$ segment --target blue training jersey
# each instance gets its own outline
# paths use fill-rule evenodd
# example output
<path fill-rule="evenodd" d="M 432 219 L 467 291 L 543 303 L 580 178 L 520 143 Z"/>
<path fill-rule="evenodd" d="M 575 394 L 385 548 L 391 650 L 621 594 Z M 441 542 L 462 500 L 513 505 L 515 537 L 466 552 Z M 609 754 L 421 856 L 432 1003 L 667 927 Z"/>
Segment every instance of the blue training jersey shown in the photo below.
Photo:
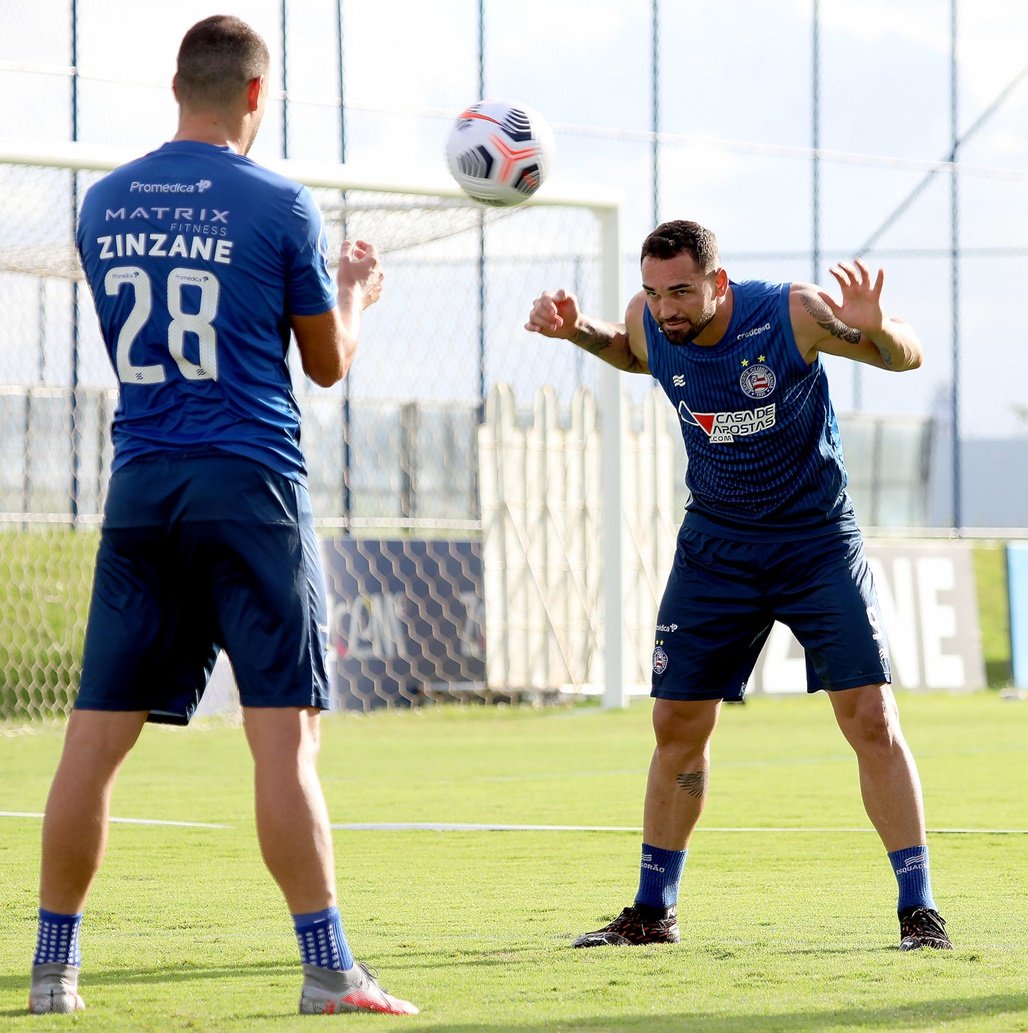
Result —
<path fill-rule="evenodd" d="M 821 359 L 807 366 L 796 345 L 789 312 L 789 285 L 749 281 L 733 284 L 733 313 L 723 339 L 714 346 L 669 343 L 646 307 L 644 316 L 649 368 L 677 410 L 687 453 L 686 483 L 690 493 L 684 525 L 727 537 L 752 539 L 798 537 L 857 526 L 849 497 L 840 436 Z"/>
<path fill-rule="evenodd" d="M 77 244 L 120 390 L 113 426 L 114 469 L 146 453 L 215 450 L 249 457 L 295 480 L 305 479 L 305 464 L 300 447 L 300 417 L 286 361 L 292 315 L 317 315 L 336 304 L 336 286 L 328 270 L 323 221 L 309 190 L 224 147 L 191 141 L 171 142 L 105 176 L 87 192 L 78 219 Z"/>

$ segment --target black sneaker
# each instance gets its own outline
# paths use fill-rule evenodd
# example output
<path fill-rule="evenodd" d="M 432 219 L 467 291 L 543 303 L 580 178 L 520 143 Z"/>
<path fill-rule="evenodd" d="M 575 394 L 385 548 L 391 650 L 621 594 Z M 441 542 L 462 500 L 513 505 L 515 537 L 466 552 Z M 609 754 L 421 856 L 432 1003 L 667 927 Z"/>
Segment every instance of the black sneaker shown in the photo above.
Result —
<path fill-rule="evenodd" d="M 926 947 L 938 950 L 953 950 L 953 945 L 945 930 L 945 922 L 936 910 L 924 907 L 905 908 L 899 912 L 901 939 L 899 947 L 900 951 L 910 951 Z"/>
<path fill-rule="evenodd" d="M 577 948 L 610 945 L 620 946 L 631 945 L 677 943 L 680 937 L 675 908 L 659 909 L 636 903 L 624 909 L 618 917 L 608 925 L 598 930 L 584 934 L 572 942 L 571 946 Z"/>

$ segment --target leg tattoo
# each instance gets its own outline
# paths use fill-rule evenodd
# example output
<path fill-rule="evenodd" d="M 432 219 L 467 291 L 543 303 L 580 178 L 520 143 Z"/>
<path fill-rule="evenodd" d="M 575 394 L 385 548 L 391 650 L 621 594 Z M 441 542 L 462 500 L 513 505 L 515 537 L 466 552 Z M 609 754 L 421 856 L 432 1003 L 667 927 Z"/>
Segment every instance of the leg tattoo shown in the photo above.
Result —
<path fill-rule="evenodd" d="M 706 790 L 707 772 L 703 770 L 702 771 L 682 773 L 677 776 L 677 782 L 680 787 L 694 797 L 698 799 L 702 798 Z"/>

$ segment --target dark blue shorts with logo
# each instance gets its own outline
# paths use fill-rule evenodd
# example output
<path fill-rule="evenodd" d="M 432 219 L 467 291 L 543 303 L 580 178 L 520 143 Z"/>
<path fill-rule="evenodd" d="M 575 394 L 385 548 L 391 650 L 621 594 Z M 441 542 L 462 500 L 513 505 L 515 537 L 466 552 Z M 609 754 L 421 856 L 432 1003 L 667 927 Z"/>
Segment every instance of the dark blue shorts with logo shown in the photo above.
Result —
<path fill-rule="evenodd" d="M 323 572 L 307 488 L 252 460 L 213 451 L 189 456 L 167 454 L 135 459 L 115 471 L 110 480 L 87 627 L 77 708 L 114 711 L 147 710 L 151 721 L 184 724 L 192 717 L 221 649 L 229 655 L 243 706 L 328 708 L 330 701 L 326 670 L 327 612 Z"/>
<path fill-rule="evenodd" d="M 791 541 L 735 541 L 685 527 L 680 531 L 674 562 L 658 613 L 654 652 L 651 696 L 679 700 L 740 699 L 775 620 L 789 627 L 805 651 L 808 693 L 891 682 L 890 664 L 872 575 L 867 563 L 859 530 L 848 530 Z"/>

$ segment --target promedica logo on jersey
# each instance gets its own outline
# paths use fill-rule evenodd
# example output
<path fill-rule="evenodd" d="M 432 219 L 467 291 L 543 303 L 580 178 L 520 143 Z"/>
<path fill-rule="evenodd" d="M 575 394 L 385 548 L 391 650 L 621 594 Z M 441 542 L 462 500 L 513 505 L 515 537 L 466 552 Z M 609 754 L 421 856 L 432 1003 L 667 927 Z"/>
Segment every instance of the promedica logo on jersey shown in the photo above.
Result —
<path fill-rule="evenodd" d="M 185 183 L 146 183 L 138 181 L 132 181 L 130 185 L 130 192 L 157 193 L 202 193 L 212 186 L 212 181 L 204 179 L 195 182 Z"/>

